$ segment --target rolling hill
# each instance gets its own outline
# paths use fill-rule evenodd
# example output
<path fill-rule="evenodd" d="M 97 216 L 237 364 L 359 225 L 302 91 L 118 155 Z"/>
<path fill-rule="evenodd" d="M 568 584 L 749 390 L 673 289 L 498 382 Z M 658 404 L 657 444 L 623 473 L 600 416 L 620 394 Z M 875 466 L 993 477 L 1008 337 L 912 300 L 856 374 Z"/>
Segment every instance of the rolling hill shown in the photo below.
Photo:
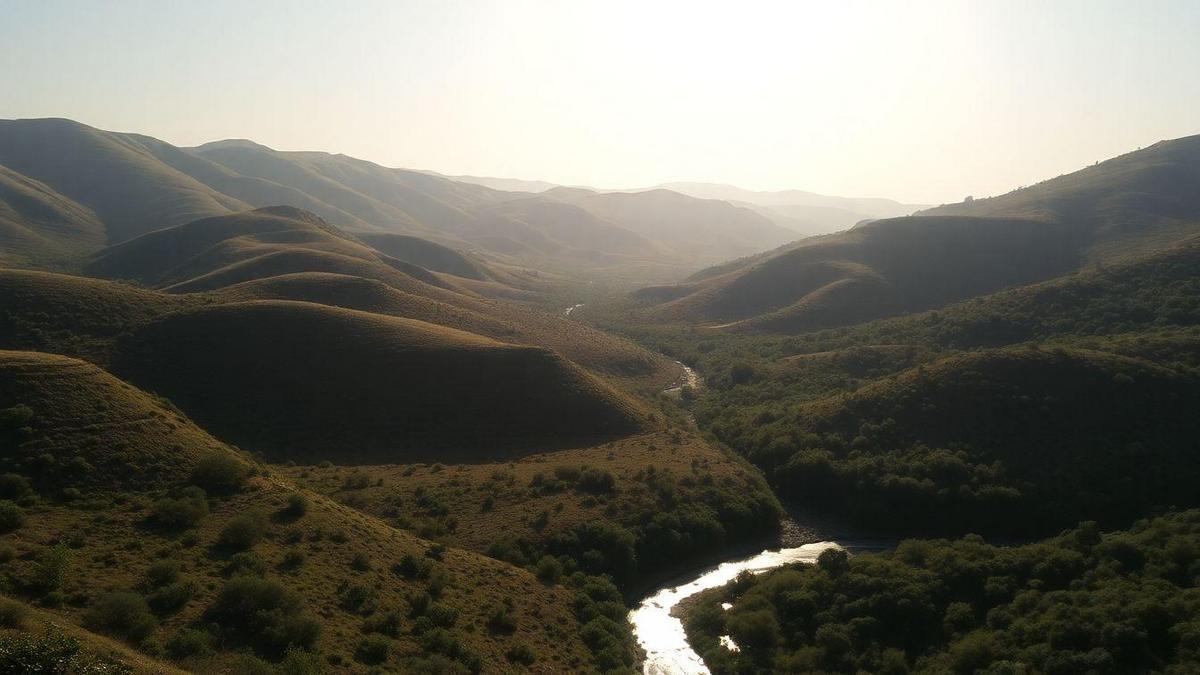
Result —
<path fill-rule="evenodd" d="M 105 240 L 104 226 L 90 210 L 56 193 L 43 184 L 0 166 L 0 265 L 42 268 L 68 268 L 77 264 L 88 253 L 102 246 Z"/>
<path fill-rule="evenodd" d="M 394 169 L 343 155 L 315 152 L 280 151 L 246 140 L 217 141 L 193 148 L 179 148 L 149 136 L 98 130 L 68 119 L 7 120 L 0 124 L 0 165 L 8 182 L 20 184 L 26 193 L 34 183 L 57 208 L 75 212 L 68 223 L 83 219 L 89 236 L 62 231 L 62 223 L 45 223 L 32 214 L 5 224 L 5 235 L 36 256 L 11 259 L 22 264 L 72 270 L 80 252 L 86 254 L 162 228 L 254 208 L 283 205 L 312 212 L 340 229 L 369 237 L 402 259 L 416 259 L 468 273 L 473 266 L 532 268 L 545 272 L 606 279 L 663 280 L 733 256 L 763 251 L 793 238 L 796 234 L 751 209 L 663 190 L 634 193 L 599 193 L 584 189 L 553 188 L 539 193 L 502 191 L 425 172 Z M 38 236 L 53 239 L 57 227 L 72 250 L 59 252 L 59 246 L 31 248 Z M 467 267 L 438 247 L 474 258 Z M 383 234 L 422 238 L 429 243 L 389 240 Z"/>
<path fill-rule="evenodd" d="M 630 434 L 644 427 L 647 414 L 638 405 L 547 349 L 511 345 L 418 321 L 290 301 L 260 301 L 216 306 L 169 315 L 118 340 L 112 363 L 113 371 L 149 390 L 162 393 L 221 437 L 280 461 L 293 460 L 388 463 L 419 458 L 430 461 L 519 454 L 537 449 L 558 448 Z"/>
<path fill-rule="evenodd" d="M 199 218 L 247 208 L 244 202 L 224 194 L 161 161 L 145 148 L 138 137 L 98 130 L 69 120 L 57 119 L 0 120 L 0 165 L 42 184 L 63 197 L 91 210 L 103 224 L 106 242 L 116 243 L 158 228 L 180 224 Z"/>
<path fill-rule="evenodd" d="M 179 412 L 93 366 L 69 358 L 29 352 L 0 352 L 0 436 L 5 443 L 6 494 L 19 496 L 23 523 L 0 534 L 0 543 L 13 554 L 2 571 L 6 585 L 21 601 L 41 605 L 36 616 L 103 634 L 86 642 L 101 645 L 110 638 L 159 654 L 191 672 L 263 672 L 273 662 L 334 672 L 362 672 L 370 668 L 503 671 L 518 662 L 536 673 L 586 669 L 594 656 L 580 638 L 575 591 L 541 582 L 529 572 L 480 555 L 432 544 L 275 477 L 195 426 Z M 140 671 L 156 670 L 141 656 Z"/>
<path fill-rule="evenodd" d="M 807 239 L 772 252 L 703 270 L 681 285 L 642 289 L 635 297 L 655 307 L 646 313 L 665 320 L 713 324 L 734 329 L 801 332 L 938 307 L 950 302 L 1059 276 L 1092 261 L 1116 262 L 1160 250 L 1194 234 L 1200 219 L 1200 136 L 1168 141 L 1002 197 L 933 209 L 911 217 L 873 221 L 836 235 Z"/>
<path fill-rule="evenodd" d="M 290 207 L 268 207 L 235 214 L 208 218 L 150 233 L 99 252 L 84 270 L 96 277 L 126 279 L 176 292 L 211 290 L 246 281 L 295 272 L 330 272 L 354 275 L 378 280 L 402 290 L 446 297 L 443 292 L 452 288 L 451 284 L 421 267 L 384 255 L 344 234 L 311 213 Z"/>
<path fill-rule="evenodd" d="M 769 191 L 748 190 L 729 185 L 688 182 L 665 183 L 657 187 L 704 199 L 717 199 L 754 208 L 781 224 L 808 236 L 831 233 L 849 228 L 862 221 L 907 216 L 926 207 L 880 198 L 852 198 L 824 195 L 797 190 Z"/>

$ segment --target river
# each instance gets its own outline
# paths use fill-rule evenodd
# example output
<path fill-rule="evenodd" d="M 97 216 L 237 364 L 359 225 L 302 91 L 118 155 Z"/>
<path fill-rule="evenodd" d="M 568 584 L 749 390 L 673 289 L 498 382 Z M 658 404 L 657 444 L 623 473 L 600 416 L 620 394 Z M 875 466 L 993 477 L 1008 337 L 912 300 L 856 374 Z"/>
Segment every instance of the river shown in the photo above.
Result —
<path fill-rule="evenodd" d="M 869 540 L 848 540 L 841 542 L 821 541 L 788 548 L 764 550 L 758 554 L 727 561 L 700 571 L 681 582 L 673 582 L 648 594 L 629 615 L 635 637 L 646 654 L 643 669 L 644 675 L 700 675 L 710 673 L 699 655 L 694 652 L 687 642 L 682 622 L 671 613 L 682 601 L 702 591 L 722 586 L 744 571 L 758 574 L 791 563 L 815 563 L 821 552 L 831 548 L 841 548 L 850 552 L 878 550 L 890 546 L 892 542 Z M 732 641 L 722 640 L 731 646 Z"/>
<path fill-rule="evenodd" d="M 821 552 L 831 548 L 843 548 L 852 552 L 858 550 L 877 550 L 884 547 L 879 542 L 837 541 L 812 541 L 814 534 L 824 531 L 829 532 L 827 524 L 806 515 L 784 519 L 781 537 L 782 542 L 811 541 L 802 545 L 765 550 L 755 555 L 735 558 L 686 576 L 682 582 L 673 582 L 649 593 L 628 615 L 634 634 L 645 655 L 643 670 L 645 675 L 706 675 L 710 672 L 699 655 L 693 651 L 687 641 L 682 622 L 671 613 L 680 602 L 700 592 L 724 585 L 744 571 L 760 573 L 791 563 L 815 563 Z M 680 397 L 685 386 L 694 390 L 704 386 L 698 372 L 676 360 L 682 371 L 680 378 L 663 393 L 673 397 Z M 563 315 L 568 319 L 583 303 L 564 308 Z M 723 639 L 723 643 L 735 649 L 731 640 Z"/>
<path fill-rule="evenodd" d="M 681 601 L 702 591 L 724 585 L 743 571 L 760 573 L 786 564 L 800 562 L 813 563 L 823 550 L 841 547 L 833 542 L 818 542 L 793 548 L 770 550 L 745 558 L 721 563 L 680 584 L 662 587 L 647 597 L 628 616 L 639 644 L 646 654 L 643 671 L 647 675 L 692 675 L 709 673 L 700 656 L 693 651 L 687 642 L 682 622 L 670 613 Z"/>

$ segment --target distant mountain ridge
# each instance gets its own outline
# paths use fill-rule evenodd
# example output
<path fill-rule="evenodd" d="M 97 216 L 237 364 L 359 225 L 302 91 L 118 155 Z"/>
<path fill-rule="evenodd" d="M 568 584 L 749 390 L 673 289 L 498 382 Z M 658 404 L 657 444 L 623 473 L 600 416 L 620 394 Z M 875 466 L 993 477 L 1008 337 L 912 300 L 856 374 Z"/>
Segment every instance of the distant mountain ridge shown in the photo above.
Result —
<path fill-rule="evenodd" d="M 104 131 L 66 119 L 0 120 L 0 168 L 6 188 L 0 188 L 0 243 L 14 265 L 76 270 L 83 255 L 161 228 L 260 207 L 284 205 L 307 210 L 349 233 L 385 233 L 417 237 L 505 268 L 532 268 L 552 274 L 654 280 L 674 278 L 715 262 L 770 249 L 796 238 L 797 231 L 748 206 L 684 196 L 665 198 L 661 189 L 627 194 L 624 198 L 582 188 L 566 189 L 540 182 L 452 179 L 430 172 L 390 168 L 341 154 L 276 150 L 248 139 L 227 139 L 184 149 L 145 135 Z M 57 210 L 81 233 L 55 229 L 27 210 L 32 197 L 41 213 Z"/>
<path fill-rule="evenodd" d="M 1089 262 L 1113 262 L 1161 250 L 1200 232 L 1200 135 L 1168 141 L 1003 196 L 928 209 L 912 216 L 874 220 L 842 233 L 806 239 L 772 251 L 699 271 L 682 284 L 642 289 L 635 296 L 650 306 L 646 314 L 662 321 L 703 323 L 729 329 L 802 332 L 939 307 L 946 303 L 1066 274 Z"/>

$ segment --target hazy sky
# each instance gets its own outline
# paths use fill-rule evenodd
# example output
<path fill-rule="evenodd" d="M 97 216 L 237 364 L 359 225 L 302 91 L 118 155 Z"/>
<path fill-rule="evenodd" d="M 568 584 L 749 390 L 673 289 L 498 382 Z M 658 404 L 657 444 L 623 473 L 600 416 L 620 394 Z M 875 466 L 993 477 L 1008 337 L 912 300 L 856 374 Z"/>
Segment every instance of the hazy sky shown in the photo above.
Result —
<path fill-rule="evenodd" d="M 675 180 L 726 182 L 757 189 L 795 188 L 834 194 L 935 202 L 998 193 L 1166 138 L 1200 133 L 1200 1 L 862 2 L 665 2 L 643 1 L 342 2 L 216 2 L 0 0 L 0 118 L 65 116 L 105 129 L 146 133 L 180 145 L 241 136 L 278 148 L 338 151 L 392 166 L 626 188 Z"/>

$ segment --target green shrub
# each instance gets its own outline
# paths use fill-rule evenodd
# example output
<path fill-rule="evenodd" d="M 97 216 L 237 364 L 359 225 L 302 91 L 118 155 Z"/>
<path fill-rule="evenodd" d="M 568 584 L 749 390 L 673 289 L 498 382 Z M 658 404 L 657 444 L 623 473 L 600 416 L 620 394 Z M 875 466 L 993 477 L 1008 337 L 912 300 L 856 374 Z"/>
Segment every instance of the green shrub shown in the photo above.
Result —
<path fill-rule="evenodd" d="M 24 524 L 25 518 L 24 511 L 15 503 L 9 500 L 0 500 L 0 533 L 5 533 L 10 532 L 19 528 Z"/>
<path fill-rule="evenodd" d="M 180 563 L 174 560 L 160 560 L 151 564 L 146 573 L 147 583 L 153 588 L 161 587 L 174 582 L 178 580 L 181 572 Z"/>
<path fill-rule="evenodd" d="M 305 610 L 302 596 L 274 580 L 243 576 L 233 578 L 223 587 L 205 613 L 205 619 L 216 624 L 229 641 L 250 646 L 264 653 L 280 656 L 291 646 L 310 649 L 320 634 L 321 623 Z"/>
<path fill-rule="evenodd" d="M 31 425 L 35 415 L 33 410 L 28 406 L 23 404 L 19 404 L 8 408 L 0 409 L 0 430 L 13 430 L 22 428 Z"/>
<path fill-rule="evenodd" d="M 176 581 L 157 588 L 148 595 L 146 599 L 147 603 L 156 614 L 165 615 L 179 610 L 195 595 L 195 585 L 189 581 Z"/>
<path fill-rule="evenodd" d="M 154 521 L 163 526 L 174 529 L 184 529 L 196 526 L 209 512 L 207 497 L 203 489 L 195 486 L 190 486 L 180 491 L 178 496 L 159 499 L 151 506 L 151 516 Z"/>
<path fill-rule="evenodd" d="M 119 591 L 110 593 L 100 598 L 85 615 L 84 622 L 90 629 L 116 636 L 138 644 L 153 632 L 157 625 L 157 621 L 151 613 L 146 601 L 136 593 Z"/>
<path fill-rule="evenodd" d="M 519 643 L 509 648 L 506 652 L 506 658 L 511 662 L 527 666 L 532 665 L 536 660 L 536 655 L 533 649 L 526 644 Z"/>
<path fill-rule="evenodd" d="M 377 605 L 377 589 L 373 586 L 361 583 L 346 585 L 341 592 L 342 607 L 350 611 L 364 614 L 369 614 L 374 611 Z"/>
<path fill-rule="evenodd" d="M 247 513 L 236 516 L 229 520 L 220 533 L 217 542 L 220 547 L 238 551 L 246 550 L 258 543 L 265 534 L 267 525 L 266 520 L 261 514 L 253 513 Z"/>
<path fill-rule="evenodd" d="M 369 665 L 376 665 L 385 662 L 389 657 L 391 649 L 391 640 L 380 635 L 368 635 L 360 641 L 355 651 L 355 659 L 362 663 Z"/>
<path fill-rule="evenodd" d="M 579 477 L 577 484 L 578 489 L 584 492 L 595 494 L 604 494 L 613 492 L 615 488 L 615 478 L 611 472 L 606 470 L 589 467 L 583 470 Z"/>
<path fill-rule="evenodd" d="M 397 609 L 390 609 L 385 611 L 377 612 L 366 620 L 364 622 L 362 630 L 366 633 L 378 633 L 392 637 L 398 637 L 403 621 L 403 613 Z"/>
<path fill-rule="evenodd" d="M 350 566 L 353 570 L 363 572 L 371 569 L 371 562 L 369 557 L 365 552 L 359 551 L 354 554 L 350 562 Z"/>
<path fill-rule="evenodd" d="M 285 552 L 280 566 L 285 569 L 292 570 L 300 568 L 306 560 L 306 555 L 302 550 L 295 548 L 290 548 Z"/>
<path fill-rule="evenodd" d="M 268 564 L 261 558 L 248 550 L 232 555 L 223 572 L 228 576 L 243 575 L 264 576 L 267 572 Z"/>
<path fill-rule="evenodd" d="M 546 583 L 551 584 L 557 583 L 561 578 L 563 571 L 562 565 L 558 559 L 552 556 L 547 555 L 539 559 L 536 568 L 536 573 L 539 579 Z"/>
<path fill-rule="evenodd" d="M 215 450 L 200 458 L 191 474 L 191 483 L 211 493 L 218 494 L 228 494 L 240 490 L 249 476 L 250 468 L 230 452 Z"/>
<path fill-rule="evenodd" d="M 165 645 L 165 652 L 173 659 L 181 659 L 208 654 L 211 650 L 211 638 L 209 634 L 195 629 L 183 628 L 170 637 Z"/>
<path fill-rule="evenodd" d="M 426 609 L 425 616 L 428 617 L 432 624 L 439 627 L 448 628 L 454 625 L 457 619 L 458 611 L 452 607 L 439 603 L 432 603 Z"/>
<path fill-rule="evenodd" d="M 416 557 L 410 554 L 404 554 L 401 558 L 392 568 L 393 573 L 398 575 L 407 579 L 422 579 L 428 577 L 432 568 L 432 564 L 429 560 Z"/>
<path fill-rule="evenodd" d="M 507 635 L 515 632 L 517 627 L 517 623 L 509 607 L 501 605 L 493 608 L 489 613 L 486 624 L 489 632 L 496 634 L 503 634 Z"/>
<path fill-rule="evenodd" d="M 326 671 L 316 655 L 295 647 L 291 647 L 286 650 L 283 660 L 279 664 L 277 670 L 280 675 L 320 675 Z"/>
<path fill-rule="evenodd" d="M 298 493 L 294 493 L 288 496 L 286 504 L 282 511 L 284 516 L 293 519 L 297 519 L 307 514 L 310 504 L 309 500 L 305 495 Z"/>
<path fill-rule="evenodd" d="M 53 547 L 43 549 L 36 557 L 32 582 L 36 589 L 46 593 L 59 590 L 65 582 L 70 568 L 71 556 L 69 549 L 63 543 Z"/>
<path fill-rule="evenodd" d="M 0 627 L 11 628 L 20 628 L 24 623 L 29 611 L 27 606 L 19 602 L 5 598 L 0 600 Z"/>
<path fill-rule="evenodd" d="M 31 495 L 33 491 L 28 479 L 18 474 L 12 473 L 6 473 L 0 476 L 0 499 L 16 501 L 20 500 Z"/>

